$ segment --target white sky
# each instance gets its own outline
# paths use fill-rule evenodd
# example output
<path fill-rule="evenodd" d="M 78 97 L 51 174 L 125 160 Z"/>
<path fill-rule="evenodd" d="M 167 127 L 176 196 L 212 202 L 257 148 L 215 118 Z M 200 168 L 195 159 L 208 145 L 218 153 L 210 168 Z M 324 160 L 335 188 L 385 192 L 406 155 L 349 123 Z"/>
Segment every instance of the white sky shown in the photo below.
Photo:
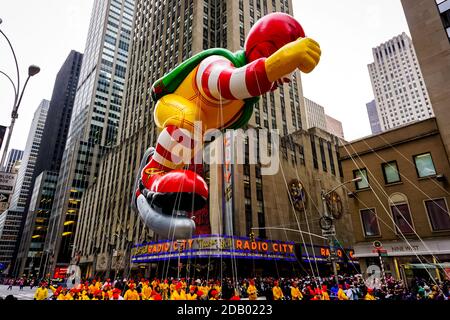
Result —
<path fill-rule="evenodd" d="M 346 139 L 350 140 L 371 134 L 365 105 L 374 98 L 366 65 L 372 61 L 372 48 L 403 32 L 409 32 L 401 5 L 400 0 L 293 0 L 295 16 L 302 24 L 307 34 L 321 44 L 323 55 L 319 67 L 311 74 L 303 76 L 304 95 L 324 106 L 327 113 L 343 122 Z M 33 114 L 42 99 L 50 99 L 56 74 L 72 48 L 83 53 L 85 44 L 93 0 L 11 0 L 3 1 L 0 16 L 3 21 L 0 27 L 10 38 L 17 55 L 21 72 L 22 85 L 26 77 L 28 65 L 37 63 L 41 68 L 41 73 L 31 79 L 23 99 L 10 147 L 24 149 Z M 8 81 L 0 74 L 0 125 L 9 125 L 13 99 L 13 91 Z M 15 78 L 15 72 L 13 59 L 5 40 L 0 36 L 0 69 Z"/>

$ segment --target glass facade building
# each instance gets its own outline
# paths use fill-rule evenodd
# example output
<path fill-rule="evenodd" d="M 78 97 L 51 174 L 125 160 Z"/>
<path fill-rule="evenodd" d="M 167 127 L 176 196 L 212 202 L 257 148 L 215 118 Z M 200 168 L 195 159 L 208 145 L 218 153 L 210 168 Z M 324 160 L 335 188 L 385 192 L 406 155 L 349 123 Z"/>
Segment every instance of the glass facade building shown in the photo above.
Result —
<path fill-rule="evenodd" d="M 122 101 L 134 13 L 134 0 L 96 0 L 94 2 L 86 44 L 67 142 L 63 156 L 47 235 L 45 243 L 45 249 L 49 255 L 46 267 L 52 268 L 58 264 L 67 265 L 70 261 L 71 255 L 74 250 L 73 241 L 78 219 L 81 197 L 86 188 L 96 180 L 100 159 L 108 149 L 113 147 L 116 143 L 121 113 Z"/>

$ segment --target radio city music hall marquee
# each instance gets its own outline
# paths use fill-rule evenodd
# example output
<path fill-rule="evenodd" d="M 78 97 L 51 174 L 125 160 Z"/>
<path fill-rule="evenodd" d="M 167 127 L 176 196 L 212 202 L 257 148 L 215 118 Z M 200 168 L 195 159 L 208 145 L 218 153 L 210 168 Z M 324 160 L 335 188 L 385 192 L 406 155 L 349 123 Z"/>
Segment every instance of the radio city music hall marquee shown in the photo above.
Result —
<path fill-rule="evenodd" d="M 132 263 L 144 263 L 181 258 L 203 258 L 218 257 L 224 258 L 229 257 L 245 259 L 281 260 L 290 261 L 295 261 L 296 257 L 294 252 L 295 248 L 294 242 L 286 242 L 257 239 L 253 242 L 248 238 L 212 235 L 205 235 L 203 236 L 197 236 L 187 240 L 175 241 L 168 240 L 137 245 L 132 249 Z"/>

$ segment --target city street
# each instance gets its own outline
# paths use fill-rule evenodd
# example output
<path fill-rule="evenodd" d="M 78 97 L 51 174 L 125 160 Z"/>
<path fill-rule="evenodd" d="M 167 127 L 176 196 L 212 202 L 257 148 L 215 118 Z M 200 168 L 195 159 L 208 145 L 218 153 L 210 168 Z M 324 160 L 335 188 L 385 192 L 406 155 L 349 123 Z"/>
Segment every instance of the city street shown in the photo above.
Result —
<path fill-rule="evenodd" d="M 15 297 L 19 300 L 33 300 L 34 294 L 36 287 L 34 287 L 32 291 L 29 287 L 24 287 L 22 291 L 20 289 L 19 291 L 19 286 L 13 286 L 13 290 L 7 290 L 8 286 L 6 285 L 0 285 L 0 297 L 4 299 L 5 297 L 9 295 L 13 295 Z"/>

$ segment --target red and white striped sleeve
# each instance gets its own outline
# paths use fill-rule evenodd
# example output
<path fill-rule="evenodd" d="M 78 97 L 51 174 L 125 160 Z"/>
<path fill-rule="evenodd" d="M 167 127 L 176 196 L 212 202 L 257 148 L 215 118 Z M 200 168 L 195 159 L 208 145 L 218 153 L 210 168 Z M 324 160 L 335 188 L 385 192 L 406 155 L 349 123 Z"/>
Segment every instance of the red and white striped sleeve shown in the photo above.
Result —
<path fill-rule="evenodd" d="M 268 80 L 265 68 L 265 59 L 259 59 L 241 68 L 237 68 L 226 58 L 219 56 L 211 56 L 202 61 L 197 71 L 196 80 L 197 86 L 202 95 L 208 99 L 213 101 L 228 100 L 241 100 L 261 95 L 272 90 L 273 83 Z"/>

